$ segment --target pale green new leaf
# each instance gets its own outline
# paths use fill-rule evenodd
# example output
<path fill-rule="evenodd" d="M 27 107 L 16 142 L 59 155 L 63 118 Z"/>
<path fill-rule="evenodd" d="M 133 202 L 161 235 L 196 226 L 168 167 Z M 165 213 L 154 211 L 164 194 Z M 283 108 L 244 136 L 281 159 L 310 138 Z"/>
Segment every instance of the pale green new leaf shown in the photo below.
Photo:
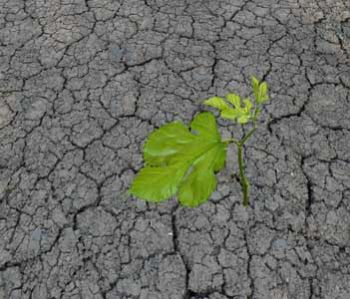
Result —
<path fill-rule="evenodd" d="M 259 93 L 257 101 L 257 103 L 261 104 L 265 102 L 268 99 L 267 94 L 267 84 L 268 83 L 264 82 L 260 84 L 259 89 Z"/>
<path fill-rule="evenodd" d="M 258 100 L 259 96 L 259 85 L 260 83 L 258 79 L 254 76 L 251 77 L 252 81 L 252 85 L 254 94 L 256 100 Z"/>
<path fill-rule="evenodd" d="M 236 94 L 229 94 L 230 96 L 230 102 L 234 104 L 235 105 L 235 109 L 228 109 L 221 112 L 221 117 L 226 119 L 230 119 L 231 120 L 236 121 L 241 124 L 245 124 L 252 118 L 251 111 L 251 110 L 253 106 L 252 102 L 247 98 L 243 100 L 244 104 L 243 108 L 241 105 L 240 98 L 241 97 L 234 95 Z"/>
<path fill-rule="evenodd" d="M 223 110 L 230 109 L 229 105 L 227 104 L 223 98 L 216 96 L 214 96 L 204 101 L 204 104 L 218 109 L 221 111 Z"/>
<path fill-rule="evenodd" d="M 246 124 L 249 120 L 250 119 L 250 115 L 244 114 L 237 118 L 238 123 L 242 124 Z"/>
<path fill-rule="evenodd" d="M 266 82 L 260 82 L 256 77 L 252 76 L 252 85 L 255 98 L 257 104 L 262 104 L 267 101 L 268 98 L 267 93 L 268 90 Z"/>
<path fill-rule="evenodd" d="M 206 112 L 197 115 L 192 122 L 190 127 L 193 133 L 191 133 L 185 125 L 179 122 L 175 122 L 167 124 L 156 130 L 150 135 L 144 147 L 144 156 L 146 165 L 139 173 L 136 177 L 129 191 L 132 194 L 147 201 L 154 202 L 162 201 L 175 195 L 181 189 L 181 204 L 188 206 L 196 206 L 208 199 L 210 195 L 215 189 L 216 183 L 214 172 L 218 171 L 224 167 L 226 156 L 226 148 L 227 144 L 222 142 L 213 114 Z"/>
<path fill-rule="evenodd" d="M 251 108 L 252 110 L 253 105 L 249 98 L 247 98 L 243 100 L 245 106 L 244 109 L 243 109 L 245 113 L 250 113 Z"/>
<path fill-rule="evenodd" d="M 237 109 L 233 109 L 232 108 L 222 111 L 220 115 L 222 118 L 234 121 L 240 116 L 240 111 Z"/>
<path fill-rule="evenodd" d="M 241 104 L 241 100 L 240 96 L 234 93 L 229 93 L 225 96 L 229 101 L 236 109 L 240 108 Z"/>

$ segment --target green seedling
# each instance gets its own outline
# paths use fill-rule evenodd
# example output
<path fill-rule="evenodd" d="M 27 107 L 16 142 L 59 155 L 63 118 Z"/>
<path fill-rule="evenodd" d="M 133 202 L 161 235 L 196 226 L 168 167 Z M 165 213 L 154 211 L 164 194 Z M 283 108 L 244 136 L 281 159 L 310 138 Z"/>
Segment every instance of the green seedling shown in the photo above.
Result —
<path fill-rule="evenodd" d="M 242 189 L 244 206 L 249 206 L 249 191 L 250 185 L 245 173 L 243 154 L 243 147 L 256 130 L 257 126 L 257 121 L 263 105 L 268 99 L 267 92 L 268 88 L 266 82 L 261 82 L 253 76 L 252 82 L 255 104 L 248 98 L 241 100 L 240 96 L 234 93 L 229 93 L 223 98 L 215 96 L 204 101 L 205 105 L 219 109 L 221 117 L 239 124 L 243 126 L 247 125 L 251 126 L 247 133 L 240 139 L 231 138 L 226 140 L 222 139 L 217 127 L 215 116 L 210 112 L 202 112 L 195 116 L 189 127 L 178 121 L 166 124 L 152 132 L 145 143 L 143 152 L 145 165 L 136 176 L 129 191 L 132 195 L 149 202 L 160 202 L 168 199 L 176 195 L 181 205 L 189 207 L 196 207 L 208 200 L 217 185 L 215 174 L 224 167 L 226 158 L 227 146 L 234 143 L 237 147 L 239 172 L 238 176 Z"/>

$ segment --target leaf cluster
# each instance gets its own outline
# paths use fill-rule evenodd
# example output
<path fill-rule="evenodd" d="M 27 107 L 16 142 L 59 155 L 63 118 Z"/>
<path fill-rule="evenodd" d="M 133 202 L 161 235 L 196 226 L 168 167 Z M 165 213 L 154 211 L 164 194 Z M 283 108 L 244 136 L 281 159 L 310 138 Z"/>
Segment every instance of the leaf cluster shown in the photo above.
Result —
<path fill-rule="evenodd" d="M 204 101 L 204 104 L 218 109 L 220 110 L 220 115 L 222 118 L 238 122 L 240 124 L 245 124 L 251 121 L 255 122 L 261 110 L 259 106 L 264 103 L 268 100 L 267 91 L 267 82 L 260 82 L 256 77 L 252 76 L 252 84 L 255 100 L 256 105 L 253 110 L 253 104 L 250 98 L 243 98 L 243 104 L 240 96 L 234 93 L 228 93 L 224 98 L 216 96 L 210 98 Z"/>

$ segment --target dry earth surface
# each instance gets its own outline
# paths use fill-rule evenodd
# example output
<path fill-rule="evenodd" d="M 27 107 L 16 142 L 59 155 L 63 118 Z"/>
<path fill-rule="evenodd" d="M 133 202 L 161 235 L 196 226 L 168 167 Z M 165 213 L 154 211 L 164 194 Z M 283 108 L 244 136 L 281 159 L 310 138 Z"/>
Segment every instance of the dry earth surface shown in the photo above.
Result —
<path fill-rule="evenodd" d="M 210 299 L 243 298 L 260 299 L 350 299 L 350 2 L 346 0 L 215 0 L 0 0 L 0 299 L 106 298 L 179 299 L 203 298 Z M 251 205 L 248 209 L 242 208 L 240 185 L 231 178 L 232 168 L 237 169 L 234 149 L 230 151 L 226 169 L 218 175 L 219 187 L 208 202 L 196 209 L 181 208 L 174 199 L 156 206 L 131 198 L 124 193 L 142 164 L 142 145 L 149 132 L 165 123 L 177 119 L 187 121 L 204 108 L 200 103 L 205 97 L 233 90 L 248 95 L 251 74 L 266 80 L 271 88 L 271 100 L 265 108 L 259 130 L 245 147 L 248 157 L 247 172 L 252 184 Z M 220 120 L 222 132 L 226 137 L 243 133 L 236 127 Z"/>

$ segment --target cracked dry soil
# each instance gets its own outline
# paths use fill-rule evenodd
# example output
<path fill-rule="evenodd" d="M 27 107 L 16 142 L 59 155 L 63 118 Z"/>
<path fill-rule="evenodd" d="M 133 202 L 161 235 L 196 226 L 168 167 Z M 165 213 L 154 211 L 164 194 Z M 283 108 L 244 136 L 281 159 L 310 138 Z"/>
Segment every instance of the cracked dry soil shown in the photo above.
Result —
<path fill-rule="evenodd" d="M 0 299 L 106 298 L 193 299 L 246 299 L 350 299 L 350 2 L 346 0 L 176 0 L 0 0 Z M 218 175 L 218 188 L 209 202 L 196 209 L 186 209 L 178 206 L 175 199 L 155 206 L 130 198 L 125 193 L 136 172 L 142 166 L 141 145 L 152 130 L 169 121 L 182 118 L 186 123 L 202 108 L 199 101 L 213 94 L 224 95 L 229 89 L 246 94 L 250 93 L 249 82 L 252 73 L 269 82 L 271 99 L 264 112 L 262 125 L 244 149 L 248 159 L 247 172 L 252 184 L 250 209 L 242 208 L 240 185 L 231 179 L 231 168 L 237 168 L 234 152 L 228 154 L 227 169 Z M 240 135 L 240 130 L 221 121 L 222 133 Z"/>

